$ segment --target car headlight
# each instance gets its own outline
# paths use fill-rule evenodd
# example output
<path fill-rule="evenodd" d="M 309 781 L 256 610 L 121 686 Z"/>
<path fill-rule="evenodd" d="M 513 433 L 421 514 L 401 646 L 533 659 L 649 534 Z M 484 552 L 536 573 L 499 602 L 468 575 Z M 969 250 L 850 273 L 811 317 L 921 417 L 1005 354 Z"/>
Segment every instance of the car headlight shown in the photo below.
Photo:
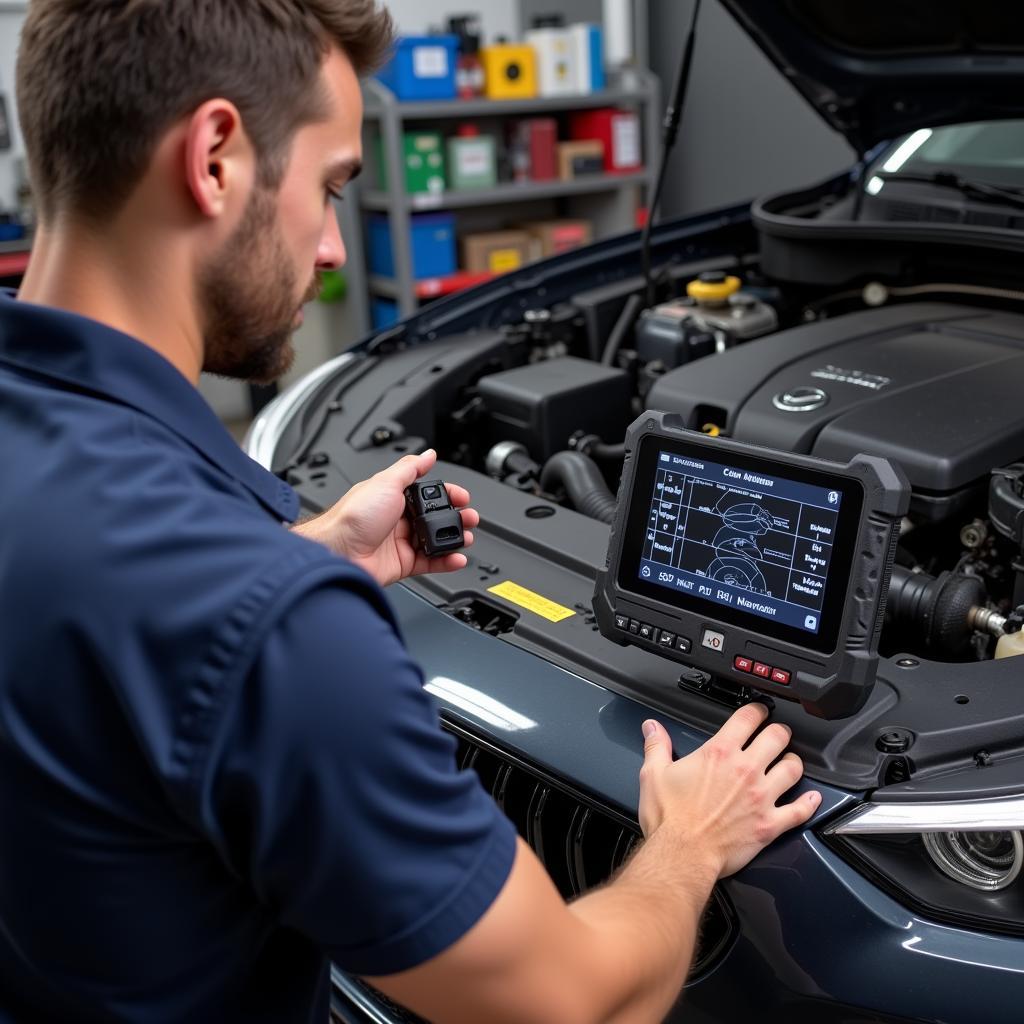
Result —
<path fill-rule="evenodd" d="M 1010 885 L 1019 875 L 1024 857 L 1024 845 L 1019 831 L 926 833 L 922 835 L 924 846 L 940 870 L 954 880 L 981 891 L 997 891 Z"/>
<path fill-rule="evenodd" d="M 1024 934 L 1024 796 L 1002 799 L 956 803 L 865 803 L 825 828 L 821 837 L 837 852 L 905 904 L 931 918 L 958 925 L 1017 935 Z"/>

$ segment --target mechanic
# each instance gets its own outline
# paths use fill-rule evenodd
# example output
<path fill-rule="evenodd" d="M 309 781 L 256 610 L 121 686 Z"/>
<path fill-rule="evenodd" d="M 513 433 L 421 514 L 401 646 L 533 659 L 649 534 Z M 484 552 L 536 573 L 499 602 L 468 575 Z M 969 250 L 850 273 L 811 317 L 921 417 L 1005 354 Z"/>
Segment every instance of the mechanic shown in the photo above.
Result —
<path fill-rule="evenodd" d="M 432 561 L 413 548 L 402 512 L 404 487 L 432 469 L 434 452 L 409 457 L 359 485 L 323 516 L 287 531 L 299 508 L 293 490 L 242 454 L 195 389 L 202 371 L 267 382 L 288 368 L 292 335 L 320 272 L 342 266 L 345 256 L 332 201 L 360 168 L 361 75 L 376 67 L 392 39 L 391 20 L 368 0 L 31 0 L 19 54 L 17 93 L 41 226 L 19 298 L 0 299 L 0 623 L 0 1021 L 326 1021 L 331 960 L 435 1021 L 658 1021 L 679 993 L 711 886 L 815 811 L 817 793 L 775 806 L 803 772 L 783 725 L 767 725 L 762 705 L 741 708 L 702 749 L 675 763 L 664 727 L 647 722 L 639 815 L 646 841 L 614 882 L 566 907 L 538 861 L 469 772 L 460 772 L 380 587 L 413 573 L 459 569 L 463 554 Z M 463 488 L 449 486 L 469 533 L 479 521 Z"/>

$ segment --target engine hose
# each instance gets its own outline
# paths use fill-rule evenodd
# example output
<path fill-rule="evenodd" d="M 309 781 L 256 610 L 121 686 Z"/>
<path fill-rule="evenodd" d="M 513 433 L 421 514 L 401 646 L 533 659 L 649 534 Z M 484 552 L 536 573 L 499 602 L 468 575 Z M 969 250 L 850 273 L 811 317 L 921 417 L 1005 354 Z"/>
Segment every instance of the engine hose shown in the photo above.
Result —
<path fill-rule="evenodd" d="M 894 565 L 892 572 L 886 609 L 886 624 L 897 630 L 903 638 L 921 643 L 926 650 L 945 654 L 956 654 L 965 651 L 971 639 L 974 619 L 972 609 L 985 603 L 984 583 L 978 578 L 946 572 L 934 577 L 926 573 L 916 573 L 900 565 Z"/>
<path fill-rule="evenodd" d="M 602 522 L 609 523 L 613 520 L 617 504 L 596 463 L 590 457 L 579 452 L 564 451 L 554 454 L 544 465 L 540 480 L 542 489 L 549 492 L 561 485 L 565 490 L 573 507 L 580 512 Z"/>
<path fill-rule="evenodd" d="M 611 444 L 605 444 L 597 434 L 586 434 L 577 440 L 570 438 L 570 444 L 573 450 L 580 452 L 598 461 L 623 461 L 625 456 L 625 443 Z"/>

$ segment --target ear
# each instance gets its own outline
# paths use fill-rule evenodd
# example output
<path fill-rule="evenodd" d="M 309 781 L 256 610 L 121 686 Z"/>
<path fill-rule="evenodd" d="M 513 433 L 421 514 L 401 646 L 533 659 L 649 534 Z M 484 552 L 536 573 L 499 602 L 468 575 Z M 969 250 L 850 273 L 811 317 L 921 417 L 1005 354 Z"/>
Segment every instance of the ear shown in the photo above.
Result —
<path fill-rule="evenodd" d="M 242 126 L 240 114 L 234 104 L 222 99 L 213 99 L 206 102 L 195 110 L 188 122 L 185 143 L 185 170 L 187 187 L 202 215 L 208 218 L 221 216 L 239 193 L 248 194 L 255 177 L 255 152 Z"/>

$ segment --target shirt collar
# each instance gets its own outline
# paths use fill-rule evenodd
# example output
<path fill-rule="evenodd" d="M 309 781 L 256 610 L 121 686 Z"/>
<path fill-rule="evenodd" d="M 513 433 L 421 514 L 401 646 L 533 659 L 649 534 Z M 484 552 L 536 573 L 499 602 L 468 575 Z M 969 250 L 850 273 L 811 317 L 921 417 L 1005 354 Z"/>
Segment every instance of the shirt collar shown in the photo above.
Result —
<path fill-rule="evenodd" d="M 0 362 L 110 398 L 163 423 L 214 464 L 247 488 L 265 507 L 282 520 L 292 522 L 298 514 L 299 501 L 294 489 L 245 455 L 195 387 L 166 359 L 137 339 L 98 322 L 63 310 L 24 303 L 5 290 L 0 296 Z"/>

